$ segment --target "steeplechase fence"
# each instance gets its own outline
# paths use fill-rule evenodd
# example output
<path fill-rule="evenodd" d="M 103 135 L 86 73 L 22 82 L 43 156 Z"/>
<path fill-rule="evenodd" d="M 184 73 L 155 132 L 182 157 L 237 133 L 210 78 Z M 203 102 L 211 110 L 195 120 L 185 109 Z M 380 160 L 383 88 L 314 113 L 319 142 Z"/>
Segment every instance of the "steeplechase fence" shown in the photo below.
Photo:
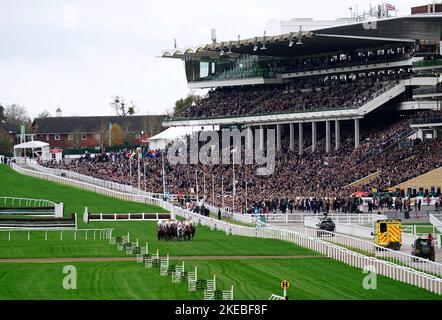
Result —
<path fill-rule="evenodd" d="M 69 239 L 75 241 L 86 240 L 111 240 L 113 229 L 108 228 L 106 229 L 77 229 L 73 230 L 57 229 L 31 229 L 33 230 L 25 229 L 0 229 L 0 241 L 27 240 L 27 241 L 38 240 L 52 241 L 59 240 L 61 241 Z"/>
<path fill-rule="evenodd" d="M 20 198 L 16 197 L 0 197 L 0 217 L 5 215 L 10 216 L 35 216 L 50 217 L 63 218 L 64 206 L 63 202 L 58 204 L 52 201 L 43 199 Z"/>

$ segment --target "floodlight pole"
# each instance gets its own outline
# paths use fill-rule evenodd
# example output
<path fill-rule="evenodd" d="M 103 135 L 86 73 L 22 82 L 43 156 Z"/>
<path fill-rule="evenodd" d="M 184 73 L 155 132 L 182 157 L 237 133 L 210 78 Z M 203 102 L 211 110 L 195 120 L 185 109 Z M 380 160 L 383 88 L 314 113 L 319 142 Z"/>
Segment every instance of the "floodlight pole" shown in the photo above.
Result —
<path fill-rule="evenodd" d="M 222 182 L 222 188 L 221 186 L 222 192 L 222 207 L 223 211 L 225 209 L 224 196 L 224 179 L 223 174 L 221 178 Z"/>
<path fill-rule="evenodd" d="M 145 183 L 144 188 L 145 193 L 146 191 L 146 184 L 147 186 L 146 179 L 146 171 L 147 163 L 145 163 L 143 167 L 144 183 Z"/>
<path fill-rule="evenodd" d="M 246 194 L 245 205 L 246 207 L 245 210 L 246 208 L 245 212 L 246 210 L 245 214 L 247 214 L 248 206 L 248 183 L 246 180 L 245 185 L 245 190 Z"/>
<path fill-rule="evenodd" d="M 166 189 L 165 174 L 164 159 L 164 155 L 163 151 L 161 151 L 162 159 L 162 167 L 163 189 L 163 195 L 165 199 L 166 196 Z"/>
<path fill-rule="evenodd" d="M 198 171 L 197 169 L 195 173 L 196 183 L 196 188 L 197 200 L 197 204 L 199 200 L 199 193 L 198 178 Z"/>
<path fill-rule="evenodd" d="M 233 209 L 232 207 L 232 212 L 235 213 L 235 203 L 236 189 L 235 172 L 235 163 L 234 154 L 235 150 L 232 151 L 233 154 L 232 159 L 233 181 L 233 192 L 232 203 Z"/>
<path fill-rule="evenodd" d="M 204 199 L 206 199 L 206 183 L 205 172 L 203 169 L 203 179 L 204 179 L 203 183 L 204 195 Z"/>
<path fill-rule="evenodd" d="M 138 178 L 138 189 L 140 192 L 141 188 L 141 178 L 140 161 L 140 153 L 138 150 L 137 155 L 138 160 L 137 158 L 138 164 L 137 168 Z"/>
<path fill-rule="evenodd" d="M 212 173 L 212 197 L 213 205 L 215 205 L 215 189 L 214 180 L 214 176 Z"/>

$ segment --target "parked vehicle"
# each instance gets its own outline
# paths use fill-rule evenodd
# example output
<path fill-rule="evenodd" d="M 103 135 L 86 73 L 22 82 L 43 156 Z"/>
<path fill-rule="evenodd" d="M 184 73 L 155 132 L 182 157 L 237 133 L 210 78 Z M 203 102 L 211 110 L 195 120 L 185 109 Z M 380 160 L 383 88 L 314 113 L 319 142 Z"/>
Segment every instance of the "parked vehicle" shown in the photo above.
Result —
<path fill-rule="evenodd" d="M 427 259 L 434 262 L 435 260 L 435 250 L 433 242 L 429 239 L 422 239 L 420 238 L 415 240 L 414 244 L 412 246 L 412 250 L 411 255 L 413 256 L 422 258 Z M 419 259 L 415 259 L 415 261 L 417 260 Z"/>

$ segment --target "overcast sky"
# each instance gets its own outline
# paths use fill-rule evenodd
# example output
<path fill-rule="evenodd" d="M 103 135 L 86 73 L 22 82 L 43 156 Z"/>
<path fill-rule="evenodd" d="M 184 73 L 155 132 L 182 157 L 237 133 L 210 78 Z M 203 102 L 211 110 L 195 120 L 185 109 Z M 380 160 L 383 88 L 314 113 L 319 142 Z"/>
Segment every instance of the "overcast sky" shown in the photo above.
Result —
<path fill-rule="evenodd" d="M 264 29 L 271 33 L 279 33 L 279 20 L 287 20 L 291 18 L 312 17 L 316 19 L 331 19 L 350 16 L 349 7 L 358 5 L 360 10 L 377 1 L 329 0 L 225 0 L 221 1 L 201 0 L 48 0 L 0 0 L 0 76 L 0 104 L 18 103 L 26 107 L 32 118 L 47 109 L 53 116 L 58 105 L 63 109 L 63 115 L 109 115 L 113 113 L 109 104 L 114 95 L 123 96 L 127 102 L 133 101 L 139 114 L 159 114 L 171 109 L 175 101 L 189 93 L 181 60 L 157 58 L 163 50 L 173 48 L 173 38 L 177 39 L 178 47 L 194 46 L 210 42 L 210 28 L 216 28 L 218 41 L 236 40 L 238 34 L 243 38 L 261 36 Z M 428 3 L 421 0 L 393 0 L 389 3 L 397 6 L 400 15 L 409 14 L 411 6 Z"/>

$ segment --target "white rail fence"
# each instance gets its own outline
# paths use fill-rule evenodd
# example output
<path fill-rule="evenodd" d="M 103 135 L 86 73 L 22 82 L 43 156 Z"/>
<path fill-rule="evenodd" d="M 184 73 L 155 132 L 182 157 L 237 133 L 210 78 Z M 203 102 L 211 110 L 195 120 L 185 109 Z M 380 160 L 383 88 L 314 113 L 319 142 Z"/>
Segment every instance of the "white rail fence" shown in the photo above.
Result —
<path fill-rule="evenodd" d="M 302 233 L 289 230 L 270 228 L 261 228 L 243 227 L 196 214 L 184 209 L 179 208 L 170 203 L 152 198 L 121 193 L 95 186 L 87 183 L 75 181 L 65 178 L 35 171 L 21 168 L 14 164 L 11 167 L 18 172 L 47 180 L 69 185 L 107 195 L 120 198 L 123 200 L 148 203 L 160 206 L 170 211 L 172 214 L 181 216 L 185 218 L 194 220 L 200 224 L 210 227 L 211 230 L 218 230 L 233 235 L 271 239 L 275 239 L 290 242 L 351 266 L 361 269 L 365 268 L 369 266 L 374 267 L 378 274 L 412 285 L 417 286 L 438 294 L 442 294 L 442 279 L 409 267 L 362 254 L 337 245 L 321 238 L 308 235 L 306 230 Z"/>
<path fill-rule="evenodd" d="M 372 242 L 360 239 L 347 235 L 329 232 L 324 230 L 320 230 L 303 228 L 300 228 L 295 231 L 301 233 L 315 237 L 319 237 L 328 241 L 345 247 L 354 249 L 365 254 L 381 258 L 393 263 L 406 266 L 439 276 L 442 276 L 442 264 L 430 261 L 426 259 L 415 257 L 409 254 L 389 249 L 379 246 Z M 415 238 L 419 238 L 416 235 Z"/>
<path fill-rule="evenodd" d="M 350 224 L 340 223 L 334 220 L 336 227 L 335 232 L 338 233 L 351 236 L 367 239 L 373 239 L 374 237 L 372 234 L 375 228 L 354 224 Z M 414 242 L 419 236 L 411 234 L 402 233 L 402 240 L 405 245 L 411 246 Z M 304 226 L 310 228 L 317 228 L 317 224 L 320 222 L 319 218 L 310 217 L 306 217 L 304 221 Z"/>
<path fill-rule="evenodd" d="M 36 216 L 34 215 L 43 216 L 53 216 L 59 218 L 63 218 L 64 206 L 63 202 L 58 204 L 52 201 L 43 199 L 20 198 L 14 197 L 0 197 L 0 214 L 11 215 Z M 38 210 L 39 211 L 34 211 L 31 209 L 26 213 L 26 208 L 32 208 L 36 209 L 41 208 L 45 208 L 45 211 Z M 53 206 L 53 210 L 49 209 Z"/>
<path fill-rule="evenodd" d="M 22 168 L 12 162 L 11 166 L 14 170 L 22 174 L 38 178 L 49 181 L 54 182 L 73 187 L 86 190 L 121 200 L 125 201 L 136 202 L 142 203 L 149 204 L 161 207 L 164 201 L 160 199 L 155 198 L 141 195 L 130 194 L 107 189 L 103 187 L 94 185 L 89 183 L 78 181 L 60 176 L 28 169 Z M 172 218 L 175 219 L 175 218 L 172 212 Z"/>
<path fill-rule="evenodd" d="M 23 236 L 14 236 L 20 234 L 26 234 L 26 239 L 29 241 L 37 239 L 42 240 L 42 237 L 45 241 L 52 240 L 58 240 L 62 241 L 64 238 L 66 241 L 66 236 L 70 234 L 74 241 L 81 240 L 108 240 L 112 238 L 113 229 L 109 228 L 103 229 L 77 229 L 73 230 L 71 229 L 67 230 L 62 228 L 60 229 L 31 229 L 33 230 L 25 229 L 0 229 L 0 240 L 14 241 L 18 239 L 23 240 Z"/>

